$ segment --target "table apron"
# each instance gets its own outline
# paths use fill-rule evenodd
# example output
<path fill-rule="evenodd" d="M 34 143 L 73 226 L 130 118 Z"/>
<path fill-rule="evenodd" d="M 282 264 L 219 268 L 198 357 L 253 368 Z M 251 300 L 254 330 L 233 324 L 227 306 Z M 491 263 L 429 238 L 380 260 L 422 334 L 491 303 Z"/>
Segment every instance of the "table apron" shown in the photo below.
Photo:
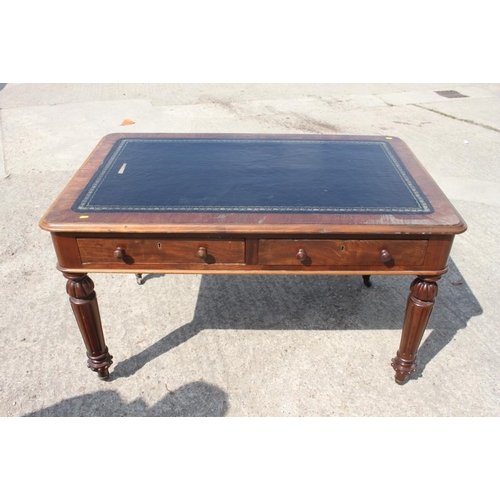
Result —
<path fill-rule="evenodd" d="M 107 235 L 64 233 L 51 233 L 58 260 L 58 268 L 64 272 L 162 273 L 229 274 L 406 274 L 437 275 L 446 272 L 447 262 L 453 241 L 453 235 L 433 235 L 420 238 L 390 235 L 366 235 L 313 238 L 309 235 L 282 238 L 266 235 L 257 238 L 249 235 L 236 235 L 231 238 L 209 235 L 188 237 L 156 235 Z M 388 252 L 389 261 L 383 263 L 381 255 L 383 251 Z M 118 259 L 114 257 L 115 250 L 121 250 L 124 258 Z"/>

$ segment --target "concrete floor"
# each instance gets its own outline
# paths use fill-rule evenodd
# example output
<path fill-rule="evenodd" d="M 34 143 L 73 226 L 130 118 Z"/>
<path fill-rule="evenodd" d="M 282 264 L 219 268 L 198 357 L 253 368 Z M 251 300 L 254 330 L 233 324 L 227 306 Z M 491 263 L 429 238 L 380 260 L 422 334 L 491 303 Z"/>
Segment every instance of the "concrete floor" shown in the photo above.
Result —
<path fill-rule="evenodd" d="M 180 84 L 8 84 L 0 89 L 0 290 L 0 366 L 0 416 L 498 416 L 500 412 L 500 377 L 497 369 L 500 352 L 498 263 L 500 207 L 500 84 L 442 84 L 265 84 L 184 85 Z M 38 229 L 38 220 L 103 135 L 116 132 L 227 132 L 381 134 L 401 137 L 421 160 L 468 223 L 469 230 L 455 239 L 448 274 L 440 281 L 440 293 L 419 353 L 419 372 L 404 386 L 395 385 L 390 361 L 398 347 L 405 304 L 411 277 L 374 277 L 372 289 L 365 288 L 359 277 L 149 275 L 143 287 L 130 275 L 94 274 L 107 344 L 114 357 L 110 382 L 101 382 L 86 366 L 85 349 L 66 297 L 64 277 L 55 270 L 55 257 L 49 234 Z M 468 97 L 451 100 L 434 93 L 439 90 L 457 90 Z M 119 126 L 126 117 L 136 122 L 133 126 Z"/>

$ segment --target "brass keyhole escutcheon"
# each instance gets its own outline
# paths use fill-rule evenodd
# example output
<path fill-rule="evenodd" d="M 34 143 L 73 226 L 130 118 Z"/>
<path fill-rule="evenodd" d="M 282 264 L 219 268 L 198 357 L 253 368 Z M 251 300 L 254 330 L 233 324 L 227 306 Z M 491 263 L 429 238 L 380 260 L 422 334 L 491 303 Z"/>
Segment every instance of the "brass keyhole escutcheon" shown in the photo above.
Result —
<path fill-rule="evenodd" d="M 158 249 L 161 249 L 162 245 L 160 242 L 158 243 L 157 244 Z"/>
<path fill-rule="evenodd" d="M 345 245 L 341 245 L 340 249 L 342 252 L 345 251 Z"/>

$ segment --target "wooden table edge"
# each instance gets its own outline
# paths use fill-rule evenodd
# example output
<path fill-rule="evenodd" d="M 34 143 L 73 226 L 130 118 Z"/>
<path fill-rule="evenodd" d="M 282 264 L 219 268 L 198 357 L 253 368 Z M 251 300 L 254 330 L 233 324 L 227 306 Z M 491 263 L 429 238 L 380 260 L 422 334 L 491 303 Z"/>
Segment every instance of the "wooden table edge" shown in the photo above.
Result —
<path fill-rule="evenodd" d="M 285 275 L 345 275 L 360 276 L 364 275 L 407 276 L 442 276 L 448 272 L 448 267 L 438 270 L 400 270 L 396 271 L 392 270 L 337 270 L 333 271 L 325 270 L 292 270 L 246 269 L 242 268 L 234 269 L 212 269 L 208 268 L 202 269 L 166 269 L 146 268 L 136 267 L 132 269 L 87 268 L 85 267 L 67 268 L 57 265 L 56 269 L 64 273 L 83 273 L 90 274 L 94 273 L 101 274 L 105 273 L 122 274 L 187 274 L 194 275 L 198 274 L 227 275 L 246 275 L 250 274 Z"/>
<path fill-rule="evenodd" d="M 137 234 L 141 233 L 160 234 L 183 234 L 194 233 L 198 234 L 207 233 L 216 235 L 275 234 L 298 234 L 302 233 L 313 234 L 344 234 L 348 235 L 361 234 L 408 235 L 456 235 L 467 231 L 467 225 L 457 213 L 459 220 L 458 224 L 437 226 L 421 225 L 410 226 L 406 225 L 334 225 L 306 223 L 298 224 L 275 224 L 271 225 L 255 224 L 212 225 L 204 224 L 100 224 L 84 223 L 80 224 L 72 223 L 50 223 L 42 218 L 39 222 L 39 227 L 43 230 L 56 233 L 120 233 Z"/>

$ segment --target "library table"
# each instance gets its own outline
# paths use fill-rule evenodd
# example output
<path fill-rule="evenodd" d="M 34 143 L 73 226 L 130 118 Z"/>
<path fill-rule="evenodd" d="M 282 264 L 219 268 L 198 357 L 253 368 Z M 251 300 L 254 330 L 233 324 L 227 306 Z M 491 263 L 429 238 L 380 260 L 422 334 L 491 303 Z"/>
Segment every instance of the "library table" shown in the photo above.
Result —
<path fill-rule="evenodd" d="M 105 343 L 94 285 L 87 273 L 134 273 L 140 281 L 142 273 L 179 273 L 360 275 L 369 287 L 371 275 L 413 275 L 399 349 L 392 362 L 397 383 L 404 383 L 416 368 L 416 354 L 438 292 L 437 280 L 447 271 L 447 261 L 455 235 L 466 230 L 466 224 L 406 144 L 396 137 L 323 135 L 202 134 L 112 134 L 103 138 L 40 221 L 41 228 L 51 233 L 58 263 L 57 267 L 67 279 L 67 293 L 86 347 L 89 367 L 103 379 L 108 378 L 112 357 Z"/>

